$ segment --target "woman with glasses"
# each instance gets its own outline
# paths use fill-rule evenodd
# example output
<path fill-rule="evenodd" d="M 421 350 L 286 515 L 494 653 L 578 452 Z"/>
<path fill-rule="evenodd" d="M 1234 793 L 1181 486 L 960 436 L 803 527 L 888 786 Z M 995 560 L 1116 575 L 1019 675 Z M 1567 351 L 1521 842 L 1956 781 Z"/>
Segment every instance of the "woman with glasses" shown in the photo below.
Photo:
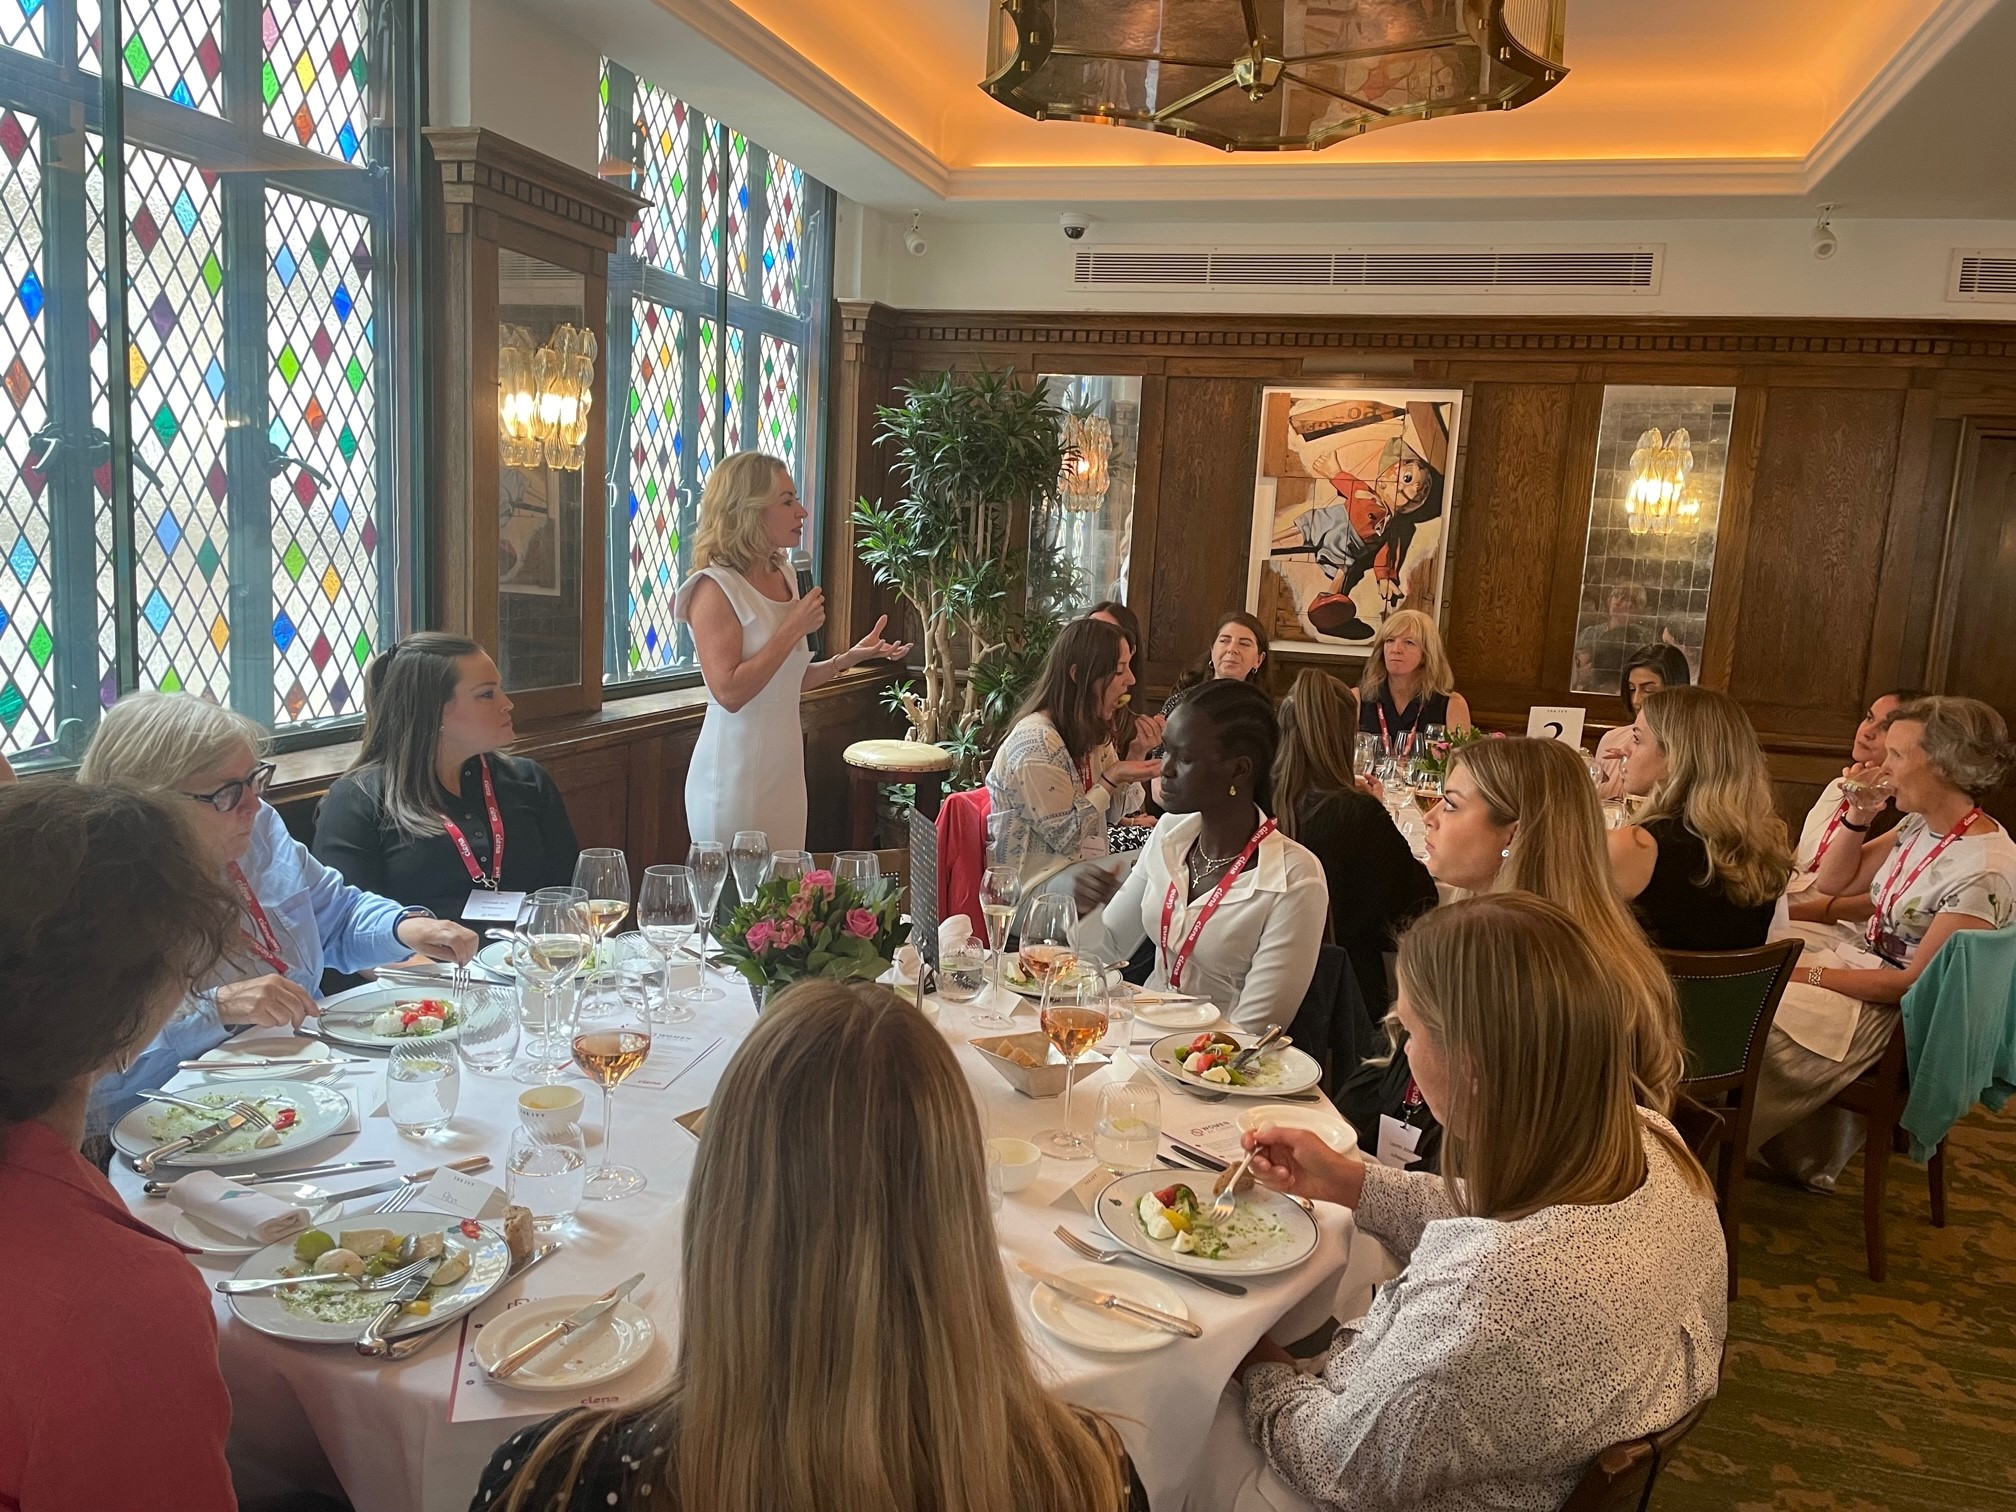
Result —
<path fill-rule="evenodd" d="M 179 795 L 206 861 L 218 870 L 240 904 L 239 937 L 224 962 L 122 1073 L 104 1076 L 94 1087 L 90 1129 L 100 1134 L 138 1102 L 138 1091 L 160 1086 L 173 1075 L 178 1061 L 203 1054 L 246 1025 L 294 1026 L 314 1012 L 323 967 L 355 972 L 419 954 L 466 961 L 477 950 L 477 937 L 460 926 L 349 885 L 290 836 L 278 813 L 261 800 L 274 768 L 260 757 L 267 732 L 250 719 L 191 694 L 139 692 L 121 699 L 103 718 L 80 766 L 79 781 Z"/>

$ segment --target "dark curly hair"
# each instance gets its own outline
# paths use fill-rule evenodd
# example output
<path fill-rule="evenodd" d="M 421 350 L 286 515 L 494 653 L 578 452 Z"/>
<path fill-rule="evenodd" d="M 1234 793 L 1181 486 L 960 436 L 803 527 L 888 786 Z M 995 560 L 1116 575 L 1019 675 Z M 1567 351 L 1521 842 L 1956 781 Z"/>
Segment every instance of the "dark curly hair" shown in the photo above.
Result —
<path fill-rule="evenodd" d="M 1173 698 L 1171 713 L 1180 707 L 1209 722 L 1215 733 L 1221 754 L 1228 759 L 1246 756 L 1252 765 L 1255 802 L 1270 815 L 1274 812 L 1272 797 L 1272 778 L 1280 737 L 1278 717 L 1271 699 L 1255 683 L 1215 678 L 1182 691 Z"/>
<path fill-rule="evenodd" d="M 115 786 L 40 780 L 0 787 L 0 949 L 0 1126 L 35 1118 L 50 1109 L 79 1078 L 142 1046 L 159 1027 L 169 998 L 209 972 L 237 935 L 238 905 L 175 805 L 188 800 Z"/>

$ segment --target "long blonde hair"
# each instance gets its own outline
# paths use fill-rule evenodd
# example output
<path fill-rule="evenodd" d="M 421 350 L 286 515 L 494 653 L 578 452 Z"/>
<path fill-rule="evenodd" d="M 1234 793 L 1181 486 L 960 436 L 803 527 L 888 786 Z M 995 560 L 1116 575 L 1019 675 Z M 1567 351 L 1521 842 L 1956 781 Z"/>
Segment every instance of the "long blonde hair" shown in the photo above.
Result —
<path fill-rule="evenodd" d="M 720 460 L 709 473 L 699 506 L 699 523 L 694 542 L 693 561 L 696 569 L 720 564 L 746 574 L 769 562 L 776 554 L 763 521 L 763 511 L 782 476 L 788 476 L 788 467 L 779 459 L 757 451 L 739 451 Z"/>
<path fill-rule="evenodd" d="M 248 717 L 192 693 L 139 690 L 121 697 L 101 718 L 82 759 L 76 780 L 94 785 L 115 783 L 150 791 L 164 791 L 216 765 L 248 746 L 256 758 L 268 748 L 269 732 Z"/>
<path fill-rule="evenodd" d="M 1456 686 L 1453 671 L 1434 619 L 1422 610 L 1403 609 L 1394 613 L 1379 629 L 1370 645 L 1359 688 L 1360 699 L 1375 703 L 1387 687 L 1388 675 L 1383 652 L 1387 643 L 1410 631 L 1422 645 L 1423 659 L 1417 676 L 1422 694 L 1451 694 Z"/>
<path fill-rule="evenodd" d="M 671 1441 L 660 1489 L 627 1505 L 701 1512 L 767 1512 L 771 1508 L 960 1509 L 964 1512 L 1119 1512 L 1128 1496 L 1118 1439 L 1103 1421 L 1053 1400 L 1037 1381 L 1005 1278 L 986 1192 L 980 1122 L 964 1077 L 941 1035 L 887 988 L 813 980 L 782 993 L 729 1063 L 708 1114 L 686 1206 L 679 1373 L 666 1393 L 627 1410 L 578 1413 L 558 1426 L 516 1472 L 502 1512 L 565 1505 L 592 1446 L 613 1423 L 645 1417 L 658 1442 Z"/>
<path fill-rule="evenodd" d="M 1609 969 L 1624 979 L 1636 1026 L 1634 1062 L 1639 1101 L 1663 1114 L 1670 1111 L 1684 1072 L 1684 1045 L 1671 978 L 1617 891 L 1607 849 L 1602 811 L 1583 761 L 1567 746 L 1553 739 L 1509 738 L 1477 742 L 1459 749 L 1451 756 L 1451 770 L 1460 764 L 1469 774 L 1495 826 L 1517 826 L 1490 891 L 1523 891 L 1556 903 L 1580 923 Z"/>
<path fill-rule="evenodd" d="M 1639 711 L 1665 756 L 1669 775 L 1654 788 L 1634 822 L 1642 826 L 1661 818 L 1676 818 L 1705 843 L 1711 871 L 1733 903 L 1746 907 L 1775 901 L 1783 892 L 1795 865 L 1786 825 L 1777 813 L 1767 762 L 1746 713 L 1734 699 L 1716 690 L 1691 686 L 1663 689 L 1647 696 Z"/>
<path fill-rule="evenodd" d="M 1290 691 L 1277 707 L 1280 741 L 1273 769 L 1273 799 L 1280 830 L 1291 838 L 1296 837 L 1302 801 L 1310 795 L 1351 789 L 1355 786 L 1354 759 L 1358 707 L 1351 690 L 1335 678 L 1313 667 L 1299 671 Z"/>
<path fill-rule="evenodd" d="M 1632 1012 L 1626 979 L 1613 971 L 1584 928 L 1560 906 L 1526 893 L 1508 891 L 1462 900 L 1428 912 L 1401 939 L 1398 960 L 1399 989 L 1407 1007 L 1444 1053 L 1449 1067 L 1448 1107 L 1437 1109 L 1447 1133 L 1440 1167 L 1446 1192 L 1459 1215 L 1514 1220 L 1556 1205 L 1600 1205 L 1620 1201 L 1638 1189 L 1647 1176 L 1642 1131 L 1652 1128 L 1700 1194 L 1713 1194 L 1708 1178 L 1675 1134 L 1642 1118 L 1634 1098 Z"/>

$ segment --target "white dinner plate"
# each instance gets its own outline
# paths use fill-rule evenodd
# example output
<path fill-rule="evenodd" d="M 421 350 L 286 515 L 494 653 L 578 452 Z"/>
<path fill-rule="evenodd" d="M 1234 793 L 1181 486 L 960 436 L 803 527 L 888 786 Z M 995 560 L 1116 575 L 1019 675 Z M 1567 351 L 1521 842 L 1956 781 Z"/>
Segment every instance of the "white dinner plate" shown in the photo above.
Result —
<path fill-rule="evenodd" d="M 529 1391 L 569 1391 L 601 1383 L 631 1371 L 646 1358 L 656 1332 L 650 1316 L 627 1300 L 569 1339 L 551 1345 L 510 1376 L 493 1385 Z M 542 1330 L 554 1326 L 596 1299 L 592 1294 L 553 1297 L 507 1309 L 481 1328 L 475 1354 L 487 1372 Z"/>
<path fill-rule="evenodd" d="M 266 1079 L 305 1080 L 322 1078 L 340 1069 L 327 1042 L 304 1036 L 277 1036 L 252 1039 L 235 1038 L 200 1056 L 205 1078 L 220 1080 Z M 319 1065 L 271 1068 L 265 1063 L 273 1059 L 315 1060 Z"/>
<path fill-rule="evenodd" d="M 1155 1042 L 1149 1053 L 1156 1069 L 1182 1084 L 1236 1097 L 1262 1098 L 1290 1096 L 1314 1088 L 1321 1082 L 1322 1068 L 1314 1058 L 1294 1047 L 1264 1052 L 1255 1063 L 1265 1075 L 1270 1062 L 1279 1076 L 1262 1084 L 1240 1085 L 1208 1081 L 1183 1069 L 1182 1062 L 1195 1035 L 1177 1032 Z M 1234 1031 L 1225 1031 L 1243 1047 L 1253 1044 L 1258 1036 Z"/>
<path fill-rule="evenodd" d="M 1060 1295 L 1045 1283 L 1036 1282 L 1029 1298 L 1031 1312 L 1045 1331 L 1066 1344 L 1100 1353 L 1137 1353 L 1155 1350 L 1173 1342 L 1180 1336 L 1168 1330 L 1129 1319 L 1126 1315 Z M 1056 1272 L 1059 1276 L 1187 1319 L 1191 1314 L 1177 1290 L 1153 1277 L 1118 1266 L 1081 1266 Z"/>
<path fill-rule="evenodd" d="M 371 1026 L 377 1016 L 397 1003 L 446 998 L 445 985 L 439 990 L 430 987 L 371 983 L 336 994 L 321 1002 L 318 1022 L 321 1031 L 332 1042 L 364 1049 L 384 1050 L 398 1044 L 429 1042 L 451 1043 L 460 1030 L 452 1026 L 430 1036 L 389 1036 L 376 1033 Z"/>
<path fill-rule="evenodd" d="M 1186 1001 L 1162 1003 L 1136 1000 L 1133 1007 L 1137 1019 L 1154 1026 L 1171 1030 L 1198 1030 L 1218 1022 L 1221 1016 L 1217 1006 L 1208 1000 Z"/>
<path fill-rule="evenodd" d="M 1258 1276 L 1289 1270 L 1306 1260 L 1316 1248 L 1320 1232 L 1313 1216 L 1286 1196 L 1256 1186 L 1240 1193 L 1232 1225 L 1240 1231 L 1227 1255 L 1213 1259 L 1174 1251 L 1172 1242 L 1150 1238 L 1139 1219 L 1138 1204 L 1141 1196 L 1181 1182 L 1190 1186 L 1202 1205 L 1209 1206 L 1212 1172 L 1181 1173 L 1165 1168 L 1121 1176 L 1101 1190 L 1096 1206 L 1098 1220 L 1109 1235 L 1136 1254 L 1170 1269 L 1203 1275 Z"/>
<path fill-rule="evenodd" d="M 469 1251 L 470 1269 L 458 1284 L 444 1291 L 424 1294 L 431 1307 L 425 1315 L 404 1314 L 384 1331 L 389 1338 L 424 1329 L 461 1315 L 479 1304 L 501 1285 L 510 1271 L 510 1250 L 500 1231 L 489 1224 L 478 1225 L 482 1237 L 470 1240 L 461 1232 L 460 1221 L 448 1215 L 410 1212 L 392 1214 L 364 1213 L 325 1231 L 335 1234 L 338 1229 L 385 1228 L 401 1236 L 442 1231 L 449 1249 Z M 276 1291 L 230 1296 L 232 1311 L 250 1327 L 275 1337 L 305 1342 L 352 1343 L 390 1293 L 361 1293 L 343 1289 L 346 1294 L 357 1296 L 360 1315 L 343 1321 L 323 1321 L 291 1309 Z M 296 1265 L 293 1237 L 257 1251 L 235 1272 L 239 1279 L 271 1278 Z M 334 1295 L 336 1288 L 327 1288 L 324 1295 Z"/>
<path fill-rule="evenodd" d="M 269 1080 L 265 1082 L 205 1083 L 177 1090 L 179 1096 L 198 1102 L 215 1101 L 220 1111 L 233 1100 L 257 1103 L 270 1116 L 283 1109 L 293 1109 L 298 1117 L 292 1127 L 278 1131 L 278 1142 L 261 1148 L 256 1142 L 264 1132 L 247 1127 L 205 1148 L 191 1150 L 162 1162 L 163 1168 L 227 1167 L 242 1166 L 295 1154 L 335 1133 L 352 1117 L 350 1099 L 332 1087 L 310 1082 Z M 136 1160 L 160 1146 L 203 1126 L 197 1115 L 164 1103 L 144 1102 L 116 1123 L 110 1139 L 117 1150 Z"/>
<path fill-rule="evenodd" d="M 615 949 L 615 963 L 621 968 L 659 970 L 659 962 L 635 931 L 613 936 L 592 954 L 582 973 L 596 969 L 596 960 L 602 948 Z M 499 939 L 486 945 L 478 952 L 475 962 L 505 981 L 515 983 L 519 974 L 511 959 L 513 943 Z M 718 945 L 716 955 L 709 959 L 718 965 Z M 683 964 L 692 964 L 690 958 L 681 957 Z M 697 935 L 691 943 L 697 951 Z"/>
<path fill-rule="evenodd" d="M 222 1256 L 240 1256 L 254 1254 L 266 1247 L 260 1240 L 243 1238 L 213 1226 L 179 1209 L 170 1230 L 173 1238 L 206 1254 Z M 257 1188 L 265 1195 L 306 1208 L 310 1214 L 310 1227 L 320 1227 L 341 1213 L 343 1203 L 332 1199 L 327 1189 L 308 1183 L 292 1184 L 274 1183 Z"/>
<path fill-rule="evenodd" d="M 1008 990 L 1028 999 L 1040 1000 L 1043 994 L 1043 984 L 1024 973 L 1015 952 L 1005 952 L 1001 981 Z M 1092 972 L 1083 967 L 1075 967 L 1057 980 L 1056 991 L 1072 987 L 1092 976 Z M 1119 980 L 1118 972 L 1108 975 L 1109 984 Z"/>

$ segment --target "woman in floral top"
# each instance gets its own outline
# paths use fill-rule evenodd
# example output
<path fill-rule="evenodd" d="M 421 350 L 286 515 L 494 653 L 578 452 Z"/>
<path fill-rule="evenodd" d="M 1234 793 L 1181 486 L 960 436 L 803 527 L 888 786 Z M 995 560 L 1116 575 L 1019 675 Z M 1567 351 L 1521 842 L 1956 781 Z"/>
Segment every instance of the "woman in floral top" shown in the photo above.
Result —
<path fill-rule="evenodd" d="M 1931 696 L 1905 704 L 1888 717 L 1882 761 L 1851 768 L 1847 780 L 1855 786 L 1840 828 L 1858 834 L 1891 799 L 1904 817 L 1894 830 L 1858 845 L 1829 845 L 1812 885 L 1823 894 L 1867 896 L 1841 926 L 1799 928 L 1810 944 L 1772 1028 L 1751 1130 L 1752 1148 L 1778 1169 L 1827 1190 L 1861 1142 L 1860 1121 L 1827 1105 L 1838 1091 L 1880 1059 L 1898 1021 L 1896 1006 L 1946 940 L 1961 930 L 2002 928 L 2016 919 L 2016 840 L 1981 809 L 1979 800 L 1997 787 L 2015 758 L 2002 715 L 1976 699 Z"/>

